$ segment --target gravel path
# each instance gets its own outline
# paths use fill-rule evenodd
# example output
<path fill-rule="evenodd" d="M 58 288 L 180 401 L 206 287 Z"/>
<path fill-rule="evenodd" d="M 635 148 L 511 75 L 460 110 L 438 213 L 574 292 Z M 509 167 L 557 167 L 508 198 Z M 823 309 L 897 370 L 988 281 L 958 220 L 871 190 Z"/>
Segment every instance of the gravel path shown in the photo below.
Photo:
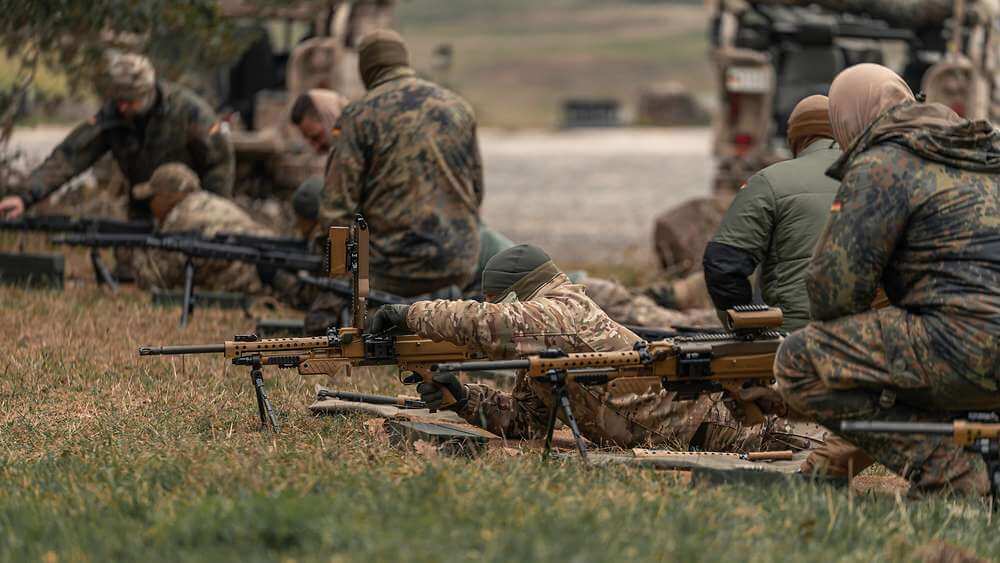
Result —
<path fill-rule="evenodd" d="M 691 197 L 707 194 L 711 175 L 710 128 L 678 128 L 674 129 L 594 129 L 559 132 L 508 132 L 487 129 L 480 134 L 486 173 L 486 199 L 483 210 L 484 220 L 516 241 L 540 244 L 559 260 L 577 263 L 620 263 L 651 259 L 651 236 L 653 220 L 662 211 Z M 28 162 L 39 162 L 69 130 L 63 127 L 42 127 L 16 131 L 13 144 L 25 151 Z"/>

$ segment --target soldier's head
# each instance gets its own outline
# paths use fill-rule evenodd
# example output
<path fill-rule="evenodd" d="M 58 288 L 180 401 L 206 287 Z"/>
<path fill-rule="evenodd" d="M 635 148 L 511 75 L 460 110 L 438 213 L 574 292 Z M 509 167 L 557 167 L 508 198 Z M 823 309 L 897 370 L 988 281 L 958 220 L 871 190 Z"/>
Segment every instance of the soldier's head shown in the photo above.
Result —
<path fill-rule="evenodd" d="M 314 149 L 317 153 L 326 154 L 331 148 L 335 125 L 344 107 L 348 104 L 348 99 L 333 90 L 314 89 L 298 96 L 292 106 L 290 113 L 290 120 Z"/>
<path fill-rule="evenodd" d="M 321 194 L 324 187 L 323 177 L 313 176 L 304 181 L 294 192 L 292 198 L 292 205 L 296 218 L 297 228 L 303 238 L 310 238 L 312 233 L 318 225 Z"/>
<path fill-rule="evenodd" d="M 112 52 L 108 56 L 99 81 L 98 89 L 103 98 L 110 101 L 121 116 L 126 119 L 132 119 L 148 112 L 155 102 L 156 93 L 155 82 L 155 71 L 149 59 L 144 56 L 132 53 L 118 53 Z"/>
<path fill-rule="evenodd" d="M 157 168 L 150 179 L 133 187 L 132 192 L 133 200 L 148 200 L 154 216 L 158 222 L 162 222 L 174 207 L 190 194 L 201 190 L 198 176 L 186 165 L 179 163 L 168 163 Z"/>
<path fill-rule="evenodd" d="M 359 70 L 365 87 L 369 89 L 388 71 L 398 67 L 405 67 L 409 66 L 408 50 L 403 39 L 397 32 L 386 29 L 378 29 L 364 36 L 359 45 Z"/>
<path fill-rule="evenodd" d="M 829 97 L 821 95 L 814 95 L 803 99 L 795 107 L 791 113 L 788 122 L 787 140 L 794 157 L 798 156 L 803 149 L 820 139 L 834 139 L 829 116 Z"/>
<path fill-rule="evenodd" d="M 889 68 L 877 64 L 865 63 L 850 67 L 838 74 L 831 85 L 829 96 L 829 109 L 832 129 L 834 137 L 844 150 L 848 149 L 876 119 L 890 109 L 900 104 L 914 101 L 915 97 L 909 87 L 902 78 Z"/>
<path fill-rule="evenodd" d="M 523 244 L 511 247 L 496 254 L 484 266 L 482 281 L 482 291 L 486 300 L 493 303 L 501 303 L 528 300 L 543 286 L 561 273 L 549 256 L 541 249 L 533 245 Z"/>

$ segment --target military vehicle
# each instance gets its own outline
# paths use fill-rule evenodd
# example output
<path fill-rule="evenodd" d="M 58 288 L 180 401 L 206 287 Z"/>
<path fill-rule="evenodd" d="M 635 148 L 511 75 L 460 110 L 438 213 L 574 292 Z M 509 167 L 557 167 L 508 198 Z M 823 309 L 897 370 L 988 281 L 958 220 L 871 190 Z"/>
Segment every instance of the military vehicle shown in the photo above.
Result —
<path fill-rule="evenodd" d="M 256 33 L 257 38 L 244 52 L 237 62 L 217 77 L 217 92 L 221 108 L 231 115 L 233 141 L 237 156 L 237 193 L 244 201 L 275 197 L 286 201 L 292 190 L 311 175 L 322 174 L 326 155 L 317 155 L 288 122 L 288 110 L 297 96 L 313 88 L 332 89 L 350 98 L 360 97 L 364 90 L 357 69 L 356 46 L 362 36 L 373 29 L 390 26 L 393 7 L 393 0 L 348 0 L 304 1 L 281 5 L 234 0 L 219 0 L 223 15 L 246 22 L 247 29 Z"/>
<path fill-rule="evenodd" d="M 714 122 L 715 175 L 712 196 L 688 200 L 657 217 L 652 238 L 661 267 L 667 277 L 684 277 L 699 271 L 706 242 L 714 235 L 732 196 L 751 175 L 767 165 L 791 157 L 785 140 L 788 116 L 799 101 L 812 94 L 826 94 L 834 77 L 847 66 L 866 62 L 881 63 L 897 70 L 915 92 L 923 91 L 929 100 L 944 103 L 968 118 L 1000 118 L 1000 1 L 991 0 L 717 0 L 710 30 L 713 62 L 717 74 L 719 107 Z"/>
<path fill-rule="evenodd" d="M 736 190 L 754 171 L 789 156 L 785 141 L 787 118 L 797 102 L 810 94 L 826 94 L 833 79 L 843 68 L 866 61 L 887 65 L 899 72 L 915 92 L 923 91 L 930 100 L 945 103 L 967 118 L 1000 117 L 1000 87 L 997 68 L 1000 55 L 1000 18 L 996 0 L 718 0 L 711 26 L 712 56 L 718 79 L 719 109 L 715 124 L 716 190 Z"/>

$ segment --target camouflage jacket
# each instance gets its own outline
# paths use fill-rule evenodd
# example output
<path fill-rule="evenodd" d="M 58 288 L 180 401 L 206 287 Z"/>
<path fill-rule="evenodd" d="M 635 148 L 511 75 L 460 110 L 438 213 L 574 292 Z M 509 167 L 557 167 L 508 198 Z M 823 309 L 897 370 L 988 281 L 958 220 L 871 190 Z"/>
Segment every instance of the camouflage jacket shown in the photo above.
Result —
<path fill-rule="evenodd" d="M 586 296 L 583 286 L 573 284 L 561 273 L 523 301 L 498 304 L 469 301 L 423 301 L 410 306 L 406 324 L 416 333 L 433 340 L 455 342 L 496 359 L 514 358 L 552 348 L 559 348 L 567 352 L 580 352 L 629 350 L 639 339 L 635 334 L 613 321 Z M 604 386 L 569 385 L 567 390 L 575 416 L 585 437 L 594 442 L 628 447 L 653 441 L 679 447 L 687 445 L 712 406 L 712 399 L 706 396 L 696 401 L 674 401 L 674 395 L 657 388 L 647 388 L 644 392 L 612 393 Z M 544 434 L 548 413 L 555 402 L 547 386 L 520 373 L 512 393 L 505 393 L 484 385 L 467 384 L 468 402 L 458 414 L 468 421 L 507 438 L 537 438 Z"/>
<path fill-rule="evenodd" d="M 474 116 L 468 104 L 453 93 L 416 77 L 409 68 L 399 68 L 385 75 L 363 98 L 346 106 L 334 130 L 334 139 L 328 163 L 319 219 L 324 226 L 350 226 L 355 213 L 363 213 L 370 227 L 373 283 L 380 289 L 396 288 L 408 281 L 423 284 L 420 292 L 436 289 L 427 283 L 440 280 L 440 286 L 454 285 L 465 287 L 475 271 L 479 252 L 478 214 L 483 195 L 483 174 Z"/>
<path fill-rule="evenodd" d="M 958 118 L 951 110 L 939 104 L 901 104 L 880 117 L 828 172 L 843 181 L 833 203 L 830 218 L 814 252 L 806 282 L 814 320 L 829 320 L 867 311 L 881 282 L 893 307 L 887 311 L 880 328 L 892 370 L 906 386 L 906 375 L 953 370 L 979 385 L 996 391 L 1000 382 L 1000 200 L 1000 133 L 985 121 L 972 122 Z"/>
<path fill-rule="evenodd" d="M 230 200 L 205 191 L 198 191 L 187 196 L 170 211 L 158 229 L 163 234 L 187 232 L 197 232 L 209 238 L 219 232 L 274 237 L 276 233 L 254 221 L 245 211 Z M 198 259 L 194 261 L 195 271 L 195 286 L 200 290 L 255 293 L 261 291 L 262 287 L 255 265 L 233 261 Z M 184 287 L 184 269 L 187 257 L 182 253 L 151 250 L 136 253 L 135 260 L 137 283 L 144 288 L 174 289 Z"/>
<path fill-rule="evenodd" d="M 234 171 L 234 153 L 229 137 L 212 109 L 200 98 L 188 90 L 166 83 L 157 83 L 157 101 L 146 115 L 134 122 L 121 118 L 111 103 L 105 105 L 88 121 L 77 126 L 29 176 L 26 190 L 20 196 L 28 207 L 45 198 L 69 180 L 85 171 L 107 152 L 111 152 L 128 181 L 133 185 L 149 180 L 156 168 L 163 164 L 177 162 L 185 164 L 198 174 L 203 189 L 227 196 L 232 194 Z M 131 201 L 129 214 L 134 217 L 150 217 L 148 202 Z"/>

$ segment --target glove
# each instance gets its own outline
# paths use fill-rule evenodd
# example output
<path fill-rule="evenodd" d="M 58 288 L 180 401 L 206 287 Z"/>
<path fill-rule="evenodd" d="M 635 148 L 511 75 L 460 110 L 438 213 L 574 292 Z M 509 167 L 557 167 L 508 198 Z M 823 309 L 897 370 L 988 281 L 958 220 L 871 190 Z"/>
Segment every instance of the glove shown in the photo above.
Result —
<path fill-rule="evenodd" d="M 779 393 L 772 387 L 753 386 L 743 389 L 739 389 L 737 402 L 729 398 L 724 398 L 724 402 L 736 418 L 742 422 L 745 422 L 746 414 L 741 406 L 748 403 L 756 405 L 763 415 L 787 416 L 787 408 Z"/>
<path fill-rule="evenodd" d="M 381 306 L 372 317 L 369 328 L 369 332 L 375 334 L 381 334 L 391 331 L 391 334 L 404 334 L 409 332 L 406 322 L 407 313 L 409 309 L 409 305 L 395 304 Z"/>
<path fill-rule="evenodd" d="M 417 390 L 422 401 L 426 403 L 429 410 L 433 411 L 440 410 L 444 395 L 443 390 L 447 389 L 456 399 L 456 403 L 444 408 L 456 411 L 461 410 L 467 403 L 467 392 L 464 385 L 458 379 L 457 375 L 453 373 L 437 373 L 432 376 L 432 382 L 422 382 L 417 385 Z"/>

